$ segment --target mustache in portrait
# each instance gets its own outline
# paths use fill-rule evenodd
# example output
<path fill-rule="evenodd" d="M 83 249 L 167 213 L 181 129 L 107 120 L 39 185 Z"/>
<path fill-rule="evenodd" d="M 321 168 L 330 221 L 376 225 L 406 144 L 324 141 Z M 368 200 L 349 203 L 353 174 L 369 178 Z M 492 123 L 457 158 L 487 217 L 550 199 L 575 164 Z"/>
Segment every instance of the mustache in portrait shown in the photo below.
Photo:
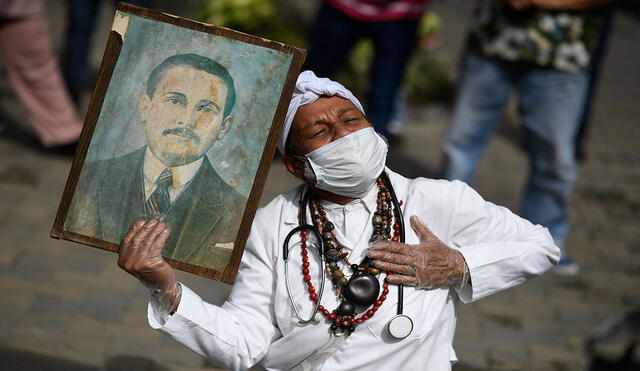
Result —
<path fill-rule="evenodd" d="M 193 139 L 198 145 L 200 142 L 200 137 L 192 130 L 188 127 L 177 127 L 173 128 L 165 129 L 162 133 L 163 137 L 170 134 L 175 135 L 186 138 Z"/>

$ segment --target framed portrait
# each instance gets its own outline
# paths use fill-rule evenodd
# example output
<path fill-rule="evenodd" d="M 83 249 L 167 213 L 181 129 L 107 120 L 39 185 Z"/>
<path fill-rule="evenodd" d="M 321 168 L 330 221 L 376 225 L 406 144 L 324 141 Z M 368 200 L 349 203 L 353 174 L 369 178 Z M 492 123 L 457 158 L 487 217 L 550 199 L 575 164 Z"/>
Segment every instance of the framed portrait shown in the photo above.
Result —
<path fill-rule="evenodd" d="M 95 88 L 91 98 L 81 137 L 51 233 L 52 238 L 64 239 L 115 252 L 132 223 L 139 218 L 159 217 L 169 226 L 171 235 L 161 255 L 175 268 L 228 283 L 234 280 L 272 159 L 295 82 L 305 55 L 304 50 L 231 30 L 125 4 L 119 3 Z"/>

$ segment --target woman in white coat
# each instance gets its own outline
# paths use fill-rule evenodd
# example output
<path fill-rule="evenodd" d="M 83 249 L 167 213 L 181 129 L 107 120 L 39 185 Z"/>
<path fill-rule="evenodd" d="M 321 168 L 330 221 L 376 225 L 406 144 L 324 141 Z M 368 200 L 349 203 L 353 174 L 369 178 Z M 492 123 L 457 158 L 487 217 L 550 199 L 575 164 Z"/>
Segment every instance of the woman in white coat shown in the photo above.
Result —
<path fill-rule="evenodd" d="M 176 282 L 174 272 L 159 254 L 170 233 L 159 220 L 140 220 L 133 225 L 121 245 L 119 266 L 139 279 L 150 289 L 149 322 L 152 327 L 161 330 L 217 365 L 230 369 L 310 370 L 403 369 L 448 370 L 457 359 L 452 345 L 456 322 L 455 303 L 472 301 L 518 284 L 553 267 L 560 255 L 547 230 L 484 200 L 464 183 L 421 178 L 407 179 L 385 167 L 387 143 L 373 131 L 358 100 L 341 85 L 307 71 L 299 75 L 279 145 L 287 170 L 306 184 L 281 195 L 257 212 L 233 289 L 226 303 L 220 307 L 207 303 L 187 287 Z M 313 224 L 323 242 L 323 259 L 314 247 L 319 243 L 313 230 L 291 231 L 300 224 Z M 283 245 L 288 236 L 291 248 L 285 264 Z M 323 290 L 319 281 L 324 271 L 328 278 Z M 401 311 L 402 321 L 393 321 Z M 303 322 L 309 316 L 316 317 L 307 323 Z"/>

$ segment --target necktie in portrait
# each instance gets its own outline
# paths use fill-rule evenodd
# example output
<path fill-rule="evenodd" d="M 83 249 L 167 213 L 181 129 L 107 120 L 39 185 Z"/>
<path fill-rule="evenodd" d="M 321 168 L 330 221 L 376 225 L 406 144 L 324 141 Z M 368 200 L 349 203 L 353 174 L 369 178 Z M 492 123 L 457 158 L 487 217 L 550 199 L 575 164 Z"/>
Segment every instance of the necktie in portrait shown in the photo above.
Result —
<path fill-rule="evenodd" d="M 172 186 L 173 180 L 172 172 L 168 168 L 163 170 L 156 180 L 156 187 L 155 189 L 147 201 L 147 205 L 151 215 L 162 215 L 166 213 L 171 203 L 169 193 L 169 188 Z"/>

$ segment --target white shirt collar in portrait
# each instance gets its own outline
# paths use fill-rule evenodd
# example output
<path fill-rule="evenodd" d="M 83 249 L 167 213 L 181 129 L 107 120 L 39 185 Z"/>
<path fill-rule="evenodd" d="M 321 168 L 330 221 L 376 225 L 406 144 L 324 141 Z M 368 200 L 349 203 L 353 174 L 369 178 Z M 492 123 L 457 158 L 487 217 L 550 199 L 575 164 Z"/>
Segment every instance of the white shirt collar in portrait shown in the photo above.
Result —
<path fill-rule="evenodd" d="M 172 172 L 173 180 L 173 184 L 169 191 L 170 201 L 173 202 L 186 187 L 196 174 L 203 162 L 203 158 L 202 157 L 195 161 L 185 165 L 168 168 Z M 167 167 L 153 154 L 148 146 L 145 153 L 143 169 L 144 177 L 145 199 L 148 199 L 155 189 L 156 185 L 155 183 L 158 177 Z"/>

